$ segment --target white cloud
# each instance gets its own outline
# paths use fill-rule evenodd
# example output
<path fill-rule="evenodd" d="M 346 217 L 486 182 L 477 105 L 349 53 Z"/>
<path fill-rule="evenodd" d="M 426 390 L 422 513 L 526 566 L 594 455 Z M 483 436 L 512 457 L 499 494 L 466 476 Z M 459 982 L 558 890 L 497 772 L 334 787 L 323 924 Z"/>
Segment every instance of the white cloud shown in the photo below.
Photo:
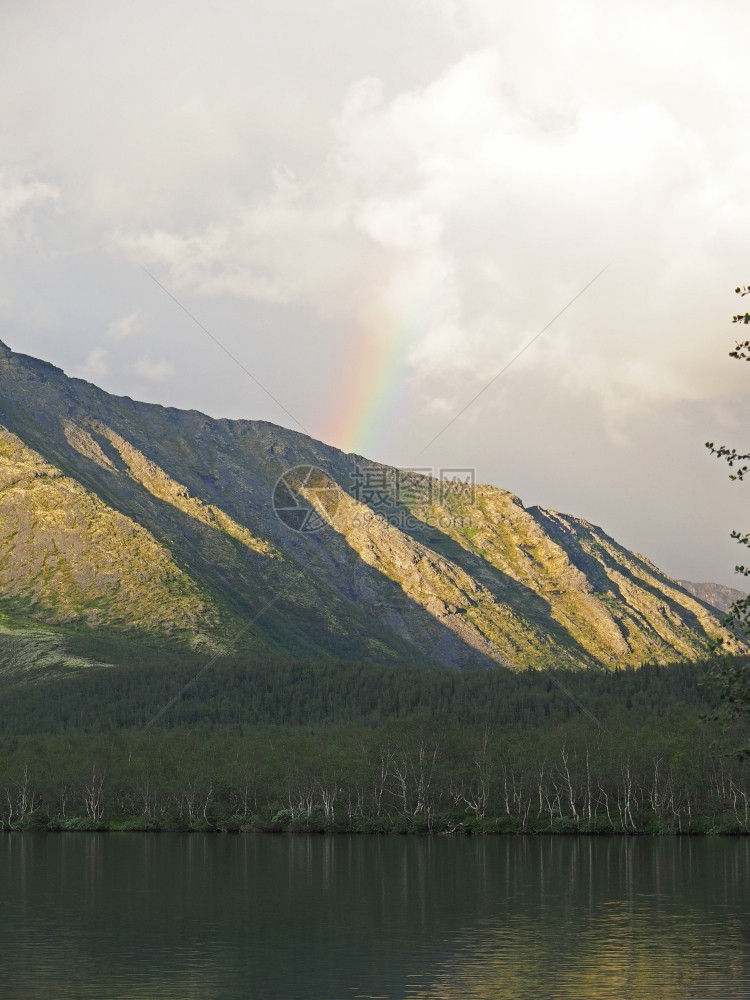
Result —
<path fill-rule="evenodd" d="M 0 220 L 7 220 L 15 216 L 29 206 L 48 200 L 55 200 L 58 196 L 58 190 L 52 185 L 37 181 L 13 181 L 0 174 Z"/>
<path fill-rule="evenodd" d="M 49 203 L 58 201 L 59 191 L 54 185 L 38 180 L 13 178 L 5 174 L 0 174 L 0 249 L 13 250 L 20 241 L 29 239 L 33 231 L 33 211 Z"/>
<path fill-rule="evenodd" d="M 139 320 L 138 314 L 135 310 L 112 321 L 107 328 L 107 332 L 108 336 L 117 341 L 125 340 L 131 337 L 137 328 Z"/>
<path fill-rule="evenodd" d="M 89 377 L 93 378 L 105 376 L 109 373 L 108 352 L 102 348 L 96 348 L 90 351 L 84 363 L 84 370 Z"/>
<path fill-rule="evenodd" d="M 669 328 L 669 318 L 678 315 L 685 276 L 702 270 L 717 238 L 737 242 L 736 219 L 750 221 L 744 189 L 726 180 L 734 169 L 732 156 L 718 163 L 712 134 L 700 135 L 659 91 L 608 102 L 582 84 L 565 110 L 556 94 L 549 114 L 538 96 L 538 79 L 528 97 L 521 84 L 540 72 L 552 87 L 552 74 L 537 61 L 517 79 L 510 79 L 506 46 L 498 42 L 462 56 L 428 85 L 387 98 L 385 82 L 369 77 L 351 85 L 334 125 L 332 146 L 324 162 L 302 179 L 278 169 L 271 192 L 208 227 L 153 230 L 121 236 L 121 244 L 137 259 L 165 267 L 180 290 L 214 295 L 231 294 L 277 304 L 305 301 L 342 326 L 373 329 L 402 325 L 420 391 L 441 400 L 479 385 L 599 270 L 616 258 L 605 282 L 617 301 L 631 297 L 626 283 L 637 281 L 640 295 L 650 298 L 650 323 L 633 306 L 597 312 L 584 300 L 570 313 L 565 352 L 552 351 L 560 377 L 573 389 L 598 392 L 605 408 L 623 411 L 660 399 L 703 398 L 716 392 L 716 378 L 705 378 L 705 338 L 701 329 Z M 566 60 L 578 59 L 586 81 L 592 28 L 583 27 Z M 524 366 L 545 365 L 545 355 L 536 350 L 524 357 Z M 689 270 L 681 275 L 672 262 L 685 257 Z M 654 342 L 653 324 L 663 326 L 663 341 Z M 549 49 L 550 35 L 541 31 L 541 53 Z M 679 345 L 678 368 L 671 360 Z"/>
<path fill-rule="evenodd" d="M 175 371 L 174 367 L 167 359 L 162 359 L 155 361 L 148 356 L 144 356 L 136 361 L 134 366 L 134 371 L 141 377 L 155 382 L 163 381 L 174 375 Z"/>

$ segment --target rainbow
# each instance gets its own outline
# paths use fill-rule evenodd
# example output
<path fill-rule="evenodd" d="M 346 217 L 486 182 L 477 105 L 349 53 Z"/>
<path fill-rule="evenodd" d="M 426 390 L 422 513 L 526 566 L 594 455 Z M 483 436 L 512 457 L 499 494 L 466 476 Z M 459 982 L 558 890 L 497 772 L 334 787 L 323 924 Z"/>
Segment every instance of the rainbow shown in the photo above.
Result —
<path fill-rule="evenodd" d="M 411 347 L 429 327 L 431 315 L 429 309 L 417 308 L 397 319 L 391 316 L 381 322 L 369 323 L 356 330 L 341 378 L 345 388 L 340 397 L 337 416 L 333 422 L 329 439 L 344 451 L 372 457 L 374 447 L 385 444 L 385 435 L 396 431 L 396 421 L 402 416 L 407 405 L 408 375 L 407 357 Z"/>
<path fill-rule="evenodd" d="M 345 387 L 339 401 L 338 414 L 333 423 L 329 437 L 341 450 L 372 456 L 372 450 L 388 430 L 393 430 L 395 421 L 402 413 L 406 395 L 407 353 L 422 325 L 416 316 L 380 325 L 376 331 L 371 328 L 357 330 L 342 376 Z"/>

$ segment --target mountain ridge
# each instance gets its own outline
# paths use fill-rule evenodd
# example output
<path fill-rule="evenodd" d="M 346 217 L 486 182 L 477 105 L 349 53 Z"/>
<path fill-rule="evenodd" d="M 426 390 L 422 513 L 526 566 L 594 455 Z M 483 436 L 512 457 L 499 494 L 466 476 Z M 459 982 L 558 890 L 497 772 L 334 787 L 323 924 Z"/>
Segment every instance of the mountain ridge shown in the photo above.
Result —
<path fill-rule="evenodd" d="M 709 605 L 716 608 L 725 614 L 728 614 L 733 604 L 747 596 L 746 592 L 720 584 L 709 582 L 695 582 L 679 579 L 678 583 L 695 596 Z"/>
<path fill-rule="evenodd" d="M 702 657 L 721 628 L 716 611 L 594 525 L 575 516 L 524 505 L 514 494 L 488 484 L 447 483 L 344 453 L 305 434 L 262 421 L 214 419 L 196 410 L 182 410 L 115 396 L 44 361 L 19 354 L 0 343 L 0 608 L 40 621 L 94 629 L 137 629 L 205 650 L 239 649 L 248 655 L 324 656 L 467 667 L 616 666 Z M 321 523 L 320 531 L 292 530 L 283 518 L 295 515 L 294 504 Z M 357 479 L 366 473 L 388 488 L 363 490 Z"/>

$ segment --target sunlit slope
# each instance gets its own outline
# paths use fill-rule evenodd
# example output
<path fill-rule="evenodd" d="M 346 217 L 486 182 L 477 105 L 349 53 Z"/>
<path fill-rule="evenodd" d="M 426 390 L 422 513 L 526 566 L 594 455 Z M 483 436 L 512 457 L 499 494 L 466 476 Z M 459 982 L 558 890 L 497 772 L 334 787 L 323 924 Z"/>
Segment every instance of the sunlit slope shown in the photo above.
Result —
<path fill-rule="evenodd" d="M 516 496 L 492 486 L 443 488 L 433 480 L 414 475 L 391 509 L 391 524 L 355 487 L 364 460 L 266 422 L 214 420 L 198 412 L 172 409 L 112 396 L 53 367 L 0 346 L 0 458 L 0 600 L 39 619 L 98 629 L 132 630 L 248 652 L 445 664 L 526 667 L 617 665 L 700 657 L 720 630 L 719 616 L 644 559 L 618 545 L 601 530 L 576 518 L 524 506 Z M 272 500 L 278 477 L 301 465 L 341 492 L 333 508 L 320 511 L 329 524 L 316 532 L 293 531 L 275 515 Z M 302 501 L 319 502 L 304 475 L 293 489 Z M 393 482 L 401 475 L 395 470 L 372 466 Z"/>
<path fill-rule="evenodd" d="M 64 632 L 29 622 L 20 622 L 0 614 L 0 674 L 5 681 L 40 680 L 70 670 L 78 670 L 88 667 L 100 667 L 106 664 L 102 661 L 76 655 L 66 648 Z"/>
<path fill-rule="evenodd" d="M 175 564 L 168 549 L 156 541 L 149 531 L 129 517 L 112 508 L 80 484 L 44 460 L 5 428 L 0 427 L 0 592 L 4 600 L 15 607 L 36 611 L 53 622 L 83 619 L 89 626 L 137 624 L 143 629 L 205 637 L 218 625 L 218 613 L 193 579 Z"/>
<path fill-rule="evenodd" d="M 536 507 L 525 509 L 517 496 L 492 486 L 455 486 L 443 492 L 432 488 L 415 491 L 410 510 L 422 520 L 442 525 L 437 542 L 444 552 L 448 538 L 463 548 L 463 564 L 491 590 L 501 588 L 509 605 L 518 600 L 519 590 L 531 610 L 533 594 L 541 601 L 550 617 L 592 657 L 609 664 L 696 658 L 708 651 L 708 638 L 721 632 L 716 611 L 697 599 L 641 555 L 629 551 L 597 527 L 581 519 Z"/>

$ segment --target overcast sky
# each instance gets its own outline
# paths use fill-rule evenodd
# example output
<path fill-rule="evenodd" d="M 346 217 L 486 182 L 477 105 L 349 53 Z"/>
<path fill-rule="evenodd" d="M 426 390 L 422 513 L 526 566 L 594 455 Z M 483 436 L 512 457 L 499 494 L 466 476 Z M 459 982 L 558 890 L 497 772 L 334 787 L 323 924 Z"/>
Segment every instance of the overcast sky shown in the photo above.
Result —
<path fill-rule="evenodd" d="M 750 369 L 726 356 L 741 330 L 729 321 L 745 305 L 732 290 L 750 280 L 750 90 L 744 4 L 450 0 L 235 0 L 199 3 L 4 0 L 0 9 L 0 340 L 117 393 L 223 416 L 267 419 L 388 463 L 429 468 L 474 467 L 480 480 L 514 491 L 525 502 L 584 516 L 676 576 L 743 586 L 732 567 L 744 554 L 728 537 L 732 528 L 750 529 L 750 485 L 736 484 L 702 446 L 707 439 L 750 447 Z M 604 273 L 426 450 L 425 445 L 605 267 Z M 264 393 L 146 273 L 150 272 L 271 394 Z"/>

